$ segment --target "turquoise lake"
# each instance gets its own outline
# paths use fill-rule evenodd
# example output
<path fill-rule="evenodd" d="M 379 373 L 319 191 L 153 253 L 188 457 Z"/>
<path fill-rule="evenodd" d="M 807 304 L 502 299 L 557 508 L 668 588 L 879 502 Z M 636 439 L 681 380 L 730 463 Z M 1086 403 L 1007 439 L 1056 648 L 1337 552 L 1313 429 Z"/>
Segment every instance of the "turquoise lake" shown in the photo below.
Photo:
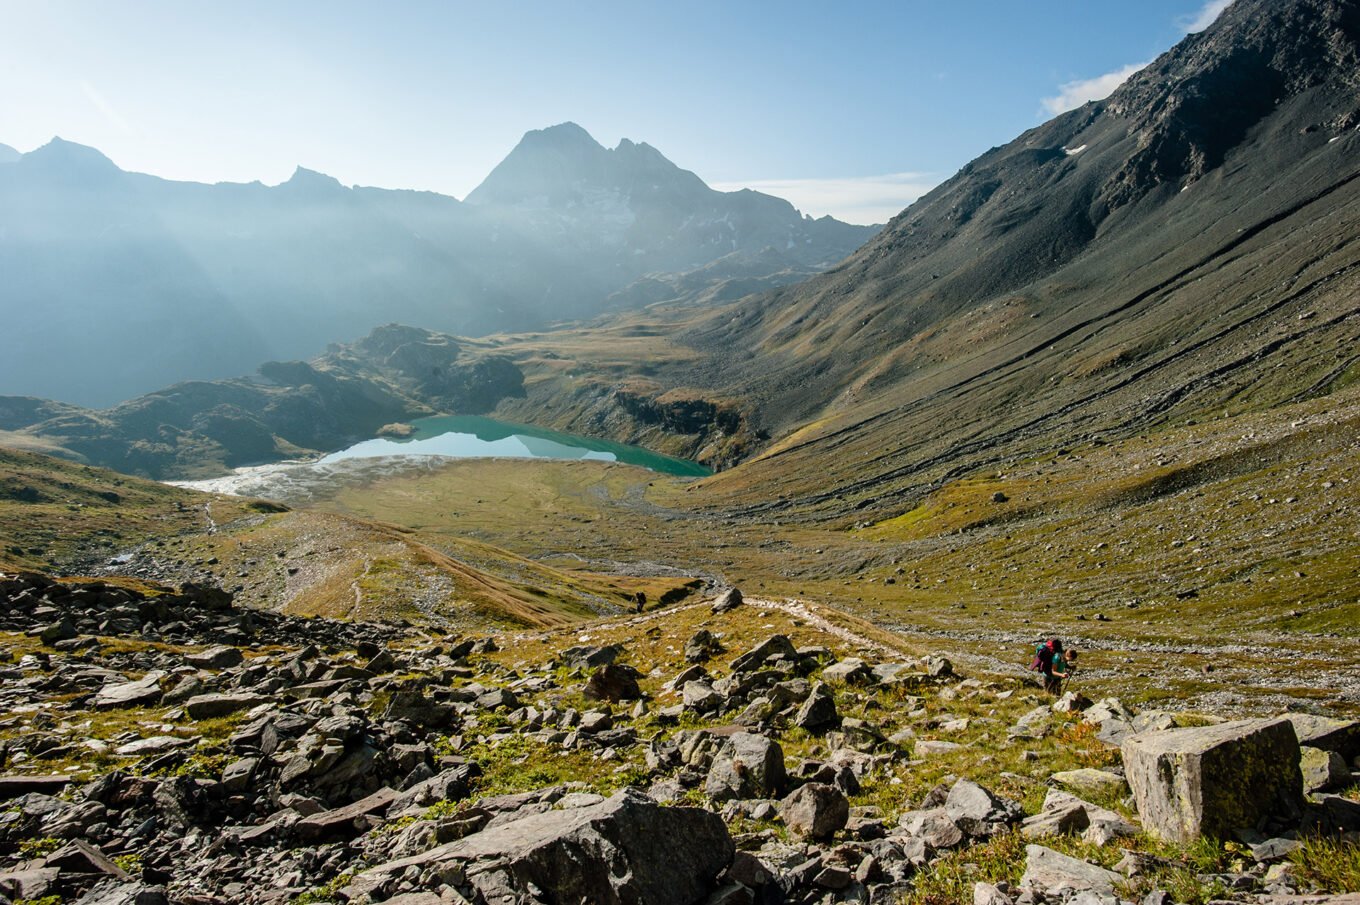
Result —
<path fill-rule="evenodd" d="M 348 459 L 396 456 L 416 456 L 537 458 L 612 461 L 643 467 L 661 473 L 683 476 L 700 477 L 711 474 L 710 470 L 696 462 L 665 456 L 640 447 L 590 438 L 524 425 L 506 423 L 479 416 L 439 416 L 412 421 L 413 434 L 405 438 L 378 438 L 364 441 L 324 457 L 318 464 L 328 464 Z"/>

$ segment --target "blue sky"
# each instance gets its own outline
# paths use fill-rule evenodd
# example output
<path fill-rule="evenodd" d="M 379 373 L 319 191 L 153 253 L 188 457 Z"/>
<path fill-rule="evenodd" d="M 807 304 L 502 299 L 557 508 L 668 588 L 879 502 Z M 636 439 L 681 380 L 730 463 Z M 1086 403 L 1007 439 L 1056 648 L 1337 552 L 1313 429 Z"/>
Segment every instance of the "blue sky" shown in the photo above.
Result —
<path fill-rule="evenodd" d="M 200 181 L 283 181 L 297 164 L 331 174 L 347 184 L 430 189 L 462 197 L 530 130 L 572 119 L 609 147 L 623 137 L 646 142 L 717 187 L 755 186 L 787 197 L 809 214 L 831 213 L 856 222 L 881 221 L 978 154 L 1090 96 L 1106 94 L 1120 78 L 1212 19 L 1228 0 L 1083 0 L 1016 2 L 896 0 L 857 3 L 562 0 L 488 2 L 193 2 L 154 0 L 0 0 L 0 141 L 27 152 L 55 135 L 98 147 L 125 169 Z"/>

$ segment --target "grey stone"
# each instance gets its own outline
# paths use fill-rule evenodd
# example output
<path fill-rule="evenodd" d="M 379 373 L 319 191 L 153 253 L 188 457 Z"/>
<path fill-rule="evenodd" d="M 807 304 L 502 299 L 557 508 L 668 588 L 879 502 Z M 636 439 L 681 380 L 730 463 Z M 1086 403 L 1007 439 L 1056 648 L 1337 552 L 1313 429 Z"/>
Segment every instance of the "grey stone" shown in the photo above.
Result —
<path fill-rule="evenodd" d="M 100 710 L 127 708 L 153 705 L 160 701 L 162 694 L 159 683 L 166 673 L 158 671 L 154 671 L 135 681 L 106 685 L 98 691 L 90 703 L 91 709 Z"/>
<path fill-rule="evenodd" d="M 706 629 L 700 629 L 687 641 L 684 650 L 684 655 L 687 661 L 695 664 L 704 662 L 722 651 L 722 646 L 712 633 Z"/>
<path fill-rule="evenodd" d="M 189 665 L 202 669 L 225 669 L 239 665 L 245 660 L 242 652 L 237 648 L 223 645 L 219 645 L 197 652 L 188 653 L 184 657 L 185 662 Z"/>
<path fill-rule="evenodd" d="M 450 727 L 455 721 L 455 706 L 433 700 L 420 690 L 399 690 L 392 693 L 383 712 L 383 719 L 387 721 L 402 721 L 423 727 L 436 729 Z"/>
<path fill-rule="evenodd" d="M 683 708 L 701 713 L 707 713 L 720 709 L 723 703 L 723 699 L 707 681 L 690 681 L 685 683 L 682 689 Z"/>
<path fill-rule="evenodd" d="M 1014 905 L 1013 900 L 994 885 L 983 882 L 977 882 L 974 887 L 973 898 L 973 905 Z"/>
<path fill-rule="evenodd" d="M 739 732 L 730 736 L 715 755 L 705 783 L 705 790 L 711 799 L 720 803 L 735 798 L 776 798 L 782 794 L 786 781 L 783 752 L 778 743 L 759 734 Z"/>
<path fill-rule="evenodd" d="M 952 663 L 947 657 L 939 654 L 931 654 L 922 659 L 927 675 L 933 678 L 944 678 L 954 675 Z"/>
<path fill-rule="evenodd" d="M 0 894 L 14 900 L 35 901 L 44 898 L 57 882 L 61 871 L 54 868 L 39 868 L 24 868 L 0 873 Z"/>
<path fill-rule="evenodd" d="M 1303 784 L 1299 763 L 1300 753 L 1293 726 L 1287 719 L 1238 721 L 1205 727 L 1167 730 L 1132 736 L 1123 743 L 1123 764 L 1145 829 L 1173 842 L 1189 842 L 1200 836 L 1227 837 L 1238 827 L 1253 826 L 1265 815 L 1296 816 L 1301 808 Z"/>
<path fill-rule="evenodd" d="M 939 740 L 926 740 L 922 739 L 915 742 L 913 749 L 915 756 L 919 758 L 927 758 L 952 752 L 962 748 L 962 744 Z"/>
<path fill-rule="evenodd" d="M 1122 794 L 1127 785 L 1124 777 L 1109 771 L 1089 768 L 1078 769 L 1054 773 L 1050 778 L 1055 782 L 1068 788 L 1091 794 Z"/>
<path fill-rule="evenodd" d="M 732 587 L 721 593 L 712 604 L 711 611 L 716 614 L 727 612 L 739 606 L 743 603 L 743 595 L 739 589 Z"/>
<path fill-rule="evenodd" d="M 248 790 L 252 779 L 259 764 L 259 758 L 243 758 L 230 764 L 224 769 L 221 780 L 223 790 L 229 794 L 239 794 Z"/>
<path fill-rule="evenodd" d="M 1094 805 L 1068 793 L 1052 788 L 1047 794 L 1041 812 L 1023 820 L 1022 831 L 1025 836 L 1032 839 L 1055 835 L 1080 833 L 1085 841 L 1100 845 L 1108 844 L 1118 838 L 1136 835 L 1138 829 L 1116 812 Z"/>
<path fill-rule="evenodd" d="M 1336 719 L 1301 713 L 1289 713 L 1284 716 L 1293 726 L 1301 746 L 1305 746 L 1339 753 L 1348 763 L 1360 755 L 1360 721 Z"/>
<path fill-rule="evenodd" d="M 161 735 L 137 740 L 117 747 L 113 752 L 118 756 L 140 756 L 164 753 L 181 748 L 192 747 L 197 744 L 197 739 Z"/>
<path fill-rule="evenodd" d="M 1105 893 L 1113 892 L 1115 885 L 1124 879 L 1120 875 L 1093 864 L 1067 856 L 1037 844 L 1028 844 L 1026 848 L 1026 870 L 1019 883 L 1022 889 L 1038 890 L 1050 893 L 1066 890 L 1079 891 L 1089 890 Z"/>
<path fill-rule="evenodd" d="M 911 836 L 918 838 L 933 849 L 950 849 L 962 844 L 965 839 L 965 833 L 948 815 L 943 806 L 926 810 L 907 812 L 900 817 L 900 826 Z"/>
<path fill-rule="evenodd" d="M 821 783 L 807 783 L 786 797 L 779 805 L 779 814 L 790 831 L 800 838 L 819 840 L 829 839 L 846 825 L 849 815 L 849 802 L 843 793 L 834 786 Z"/>
<path fill-rule="evenodd" d="M 233 694 L 209 694 L 196 696 L 185 702 L 185 709 L 191 719 L 198 720 L 217 718 L 255 707 L 272 699 L 266 696 L 249 693 L 237 693 Z"/>
<path fill-rule="evenodd" d="M 383 864 L 359 875 L 344 892 L 350 899 L 404 876 L 411 867 L 421 874 L 458 876 L 479 901 L 522 903 L 592 902 L 601 905 L 693 905 L 717 888 L 716 878 L 733 860 L 734 846 L 719 815 L 696 808 L 661 806 L 632 789 L 625 789 L 598 805 L 562 810 L 551 810 L 514 819 L 411 857 Z"/>
<path fill-rule="evenodd" d="M 582 667 L 593 668 L 612 663 L 624 652 L 623 646 L 614 644 L 601 646 L 579 646 L 566 649 L 560 655 L 561 659 L 568 664 Z"/>
<path fill-rule="evenodd" d="M 834 695 L 825 683 L 819 682 L 814 685 L 793 719 L 793 725 L 812 732 L 816 732 L 834 726 L 838 719 L 838 715 Z"/>
<path fill-rule="evenodd" d="M 842 684 L 857 683 L 865 683 L 873 679 L 873 674 L 863 659 L 855 657 L 848 657 L 823 669 L 822 676 L 823 680 Z"/>
<path fill-rule="evenodd" d="M 1300 767 L 1303 775 L 1304 789 L 1309 792 L 1329 791 L 1348 784 L 1351 779 L 1351 773 L 1344 758 L 1339 752 L 1306 746 L 1301 748 Z"/>
<path fill-rule="evenodd" d="M 579 728 L 582 733 L 593 734 L 608 730 L 613 727 L 613 716 L 607 711 L 592 711 L 583 714 Z"/>
<path fill-rule="evenodd" d="M 733 673 L 748 672 L 757 669 L 770 659 L 782 658 L 792 660 L 797 658 L 796 650 L 788 638 L 783 635 L 773 635 L 749 651 L 741 655 L 732 662 L 731 666 Z"/>
<path fill-rule="evenodd" d="M 519 706 L 519 701 L 516 695 L 508 689 L 502 688 L 498 688 L 485 692 L 476 699 L 476 703 L 479 708 L 490 710 L 502 709 L 513 710 Z"/>
<path fill-rule="evenodd" d="M 352 804 L 305 817 L 295 825 L 294 829 L 301 841 L 308 842 L 339 836 L 356 836 L 369 828 L 359 819 L 367 816 L 384 814 L 400 796 L 398 792 L 390 788 L 384 788 Z"/>

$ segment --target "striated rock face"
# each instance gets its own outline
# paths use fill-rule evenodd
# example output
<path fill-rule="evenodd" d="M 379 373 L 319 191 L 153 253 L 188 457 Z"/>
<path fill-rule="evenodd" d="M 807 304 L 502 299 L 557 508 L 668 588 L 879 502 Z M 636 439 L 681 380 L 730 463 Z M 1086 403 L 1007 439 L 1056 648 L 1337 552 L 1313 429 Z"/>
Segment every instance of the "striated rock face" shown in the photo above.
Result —
<path fill-rule="evenodd" d="M 417 875 L 447 879 L 465 878 L 459 885 L 477 903 L 589 902 L 604 905 L 692 905 L 705 899 L 720 873 L 730 864 L 735 850 L 722 819 L 712 812 L 689 807 L 663 807 L 633 789 L 625 789 L 603 802 L 585 807 L 534 814 L 496 826 L 416 856 L 381 865 L 357 877 L 352 889 L 357 892 L 376 890 L 413 869 Z"/>
<path fill-rule="evenodd" d="M 1291 723 L 1284 718 L 1230 722 L 1213 726 L 1148 732 L 1130 737 L 1122 746 L 1126 774 L 1145 828 L 1170 841 L 1187 843 L 1202 835 L 1225 838 L 1238 829 L 1255 827 L 1264 817 L 1296 815 L 1302 801 L 1303 782 L 1299 764 L 1301 751 Z"/>

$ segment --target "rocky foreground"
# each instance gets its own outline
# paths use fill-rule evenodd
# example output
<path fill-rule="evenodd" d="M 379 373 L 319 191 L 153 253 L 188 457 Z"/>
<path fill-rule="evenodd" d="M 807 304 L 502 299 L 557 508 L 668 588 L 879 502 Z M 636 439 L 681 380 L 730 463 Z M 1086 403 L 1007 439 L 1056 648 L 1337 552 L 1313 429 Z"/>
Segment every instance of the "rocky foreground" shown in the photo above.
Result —
<path fill-rule="evenodd" d="M 1299 897 L 1348 888 L 1344 864 L 1359 862 L 1360 808 L 1350 771 L 1360 753 L 1360 724 L 1304 714 L 1232 722 L 1164 711 L 1136 713 L 1116 700 L 1046 699 L 1022 681 L 960 677 L 945 656 L 906 657 L 808 611 L 729 593 L 718 600 L 600 624 L 587 633 L 471 639 L 397 627 L 295 619 L 239 609 L 221 591 L 65 583 L 29 574 L 0 576 L 0 647 L 7 661 L 0 690 L 0 902 L 124 905 L 311 902 L 470 903 L 911 903 L 1354 902 L 1356 897 Z"/>

